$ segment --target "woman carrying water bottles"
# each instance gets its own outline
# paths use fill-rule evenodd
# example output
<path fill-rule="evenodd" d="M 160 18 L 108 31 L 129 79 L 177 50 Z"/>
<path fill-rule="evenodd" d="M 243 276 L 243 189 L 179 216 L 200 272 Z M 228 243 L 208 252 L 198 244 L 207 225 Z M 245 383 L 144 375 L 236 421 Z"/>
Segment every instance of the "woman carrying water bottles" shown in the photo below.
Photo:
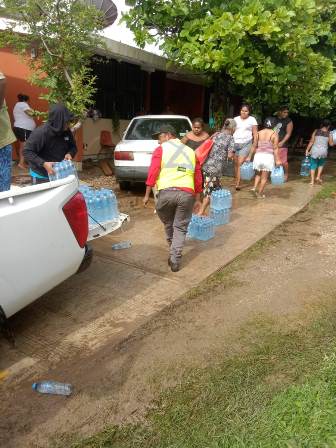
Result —
<path fill-rule="evenodd" d="M 234 140 L 232 135 L 236 128 L 236 124 L 234 119 L 226 119 L 223 127 L 221 131 L 216 133 L 212 137 L 213 145 L 207 158 L 202 167 L 203 179 L 203 198 L 202 205 L 198 214 L 201 215 L 205 215 L 205 212 L 210 202 L 210 197 L 212 192 L 221 188 L 221 178 L 223 175 L 223 169 L 224 161 L 228 158 L 233 158 Z"/>
<path fill-rule="evenodd" d="M 322 184 L 321 176 L 325 165 L 328 153 L 328 147 L 334 145 L 333 139 L 331 133 L 329 133 L 331 124 L 330 121 L 326 119 L 322 121 L 320 128 L 314 131 L 312 135 L 309 143 L 306 150 L 306 157 L 311 156 L 311 167 L 310 165 L 311 180 L 310 185 L 314 185 L 316 180 L 317 184 Z M 315 180 L 316 169 L 317 171 L 317 175 Z"/>
<path fill-rule="evenodd" d="M 253 167 L 256 172 L 254 187 L 250 190 L 255 194 L 257 198 L 265 198 L 264 190 L 269 176 L 275 166 L 281 166 L 281 161 L 279 155 L 279 151 L 278 144 L 279 140 L 278 135 L 273 129 L 276 123 L 276 117 L 267 117 L 263 123 L 264 129 L 257 133 L 256 139 L 255 139 L 249 155 L 246 160 L 249 162 L 255 153 L 253 163 Z"/>
<path fill-rule="evenodd" d="M 236 189 L 238 192 L 241 189 L 240 184 L 241 177 L 240 176 L 240 166 L 244 163 L 250 152 L 252 144 L 256 139 L 258 130 L 258 124 L 255 118 L 250 115 L 251 109 L 250 105 L 246 104 L 242 104 L 240 111 L 240 115 L 234 118 L 236 125 L 236 129 L 233 135 L 235 144 L 234 153 L 235 167 Z"/>
<path fill-rule="evenodd" d="M 70 125 L 74 118 L 73 114 L 61 103 L 50 106 L 47 122 L 34 130 L 26 142 L 24 148 L 24 157 L 29 166 L 33 185 L 50 181 L 48 175 L 54 175 L 54 171 L 53 166 L 55 162 L 60 162 L 63 160 L 71 160 L 76 155 L 77 151 L 76 143 L 70 130 Z"/>

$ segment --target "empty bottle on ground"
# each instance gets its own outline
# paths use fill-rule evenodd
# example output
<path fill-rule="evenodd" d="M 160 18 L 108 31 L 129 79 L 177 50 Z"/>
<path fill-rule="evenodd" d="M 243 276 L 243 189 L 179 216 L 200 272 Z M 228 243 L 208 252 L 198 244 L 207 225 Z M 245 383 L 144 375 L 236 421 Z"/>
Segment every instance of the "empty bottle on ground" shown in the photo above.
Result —
<path fill-rule="evenodd" d="M 33 383 L 32 388 L 40 393 L 47 394 L 63 395 L 67 396 L 71 395 L 72 391 L 72 387 L 70 384 L 57 382 L 55 381 L 43 381 L 41 382 Z"/>
<path fill-rule="evenodd" d="M 115 250 L 126 249 L 131 247 L 132 245 L 131 241 L 121 241 L 123 242 L 116 243 L 112 245 L 112 249 Z"/>

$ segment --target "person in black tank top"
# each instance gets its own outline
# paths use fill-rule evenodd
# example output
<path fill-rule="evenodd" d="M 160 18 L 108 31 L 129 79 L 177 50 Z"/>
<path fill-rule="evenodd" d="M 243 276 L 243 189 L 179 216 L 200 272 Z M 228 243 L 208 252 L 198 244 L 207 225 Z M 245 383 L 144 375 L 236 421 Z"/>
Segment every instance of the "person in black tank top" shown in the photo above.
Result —
<path fill-rule="evenodd" d="M 195 118 L 192 122 L 192 131 L 188 132 L 182 139 L 181 141 L 192 149 L 195 150 L 210 137 L 208 133 L 204 131 L 204 122 L 202 118 Z"/>

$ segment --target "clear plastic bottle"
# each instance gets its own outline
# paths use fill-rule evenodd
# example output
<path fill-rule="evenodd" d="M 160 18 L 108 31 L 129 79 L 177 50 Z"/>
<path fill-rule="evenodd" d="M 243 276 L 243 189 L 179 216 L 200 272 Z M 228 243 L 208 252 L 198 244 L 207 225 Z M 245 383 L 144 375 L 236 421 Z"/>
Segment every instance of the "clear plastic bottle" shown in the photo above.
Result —
<path fill-rule="evenodd" d="M 32 388 L 37 391 L 44 394 L 48 394 L 63 395 L 67 396 L 71 395 L 73 389 L 71 385 L 71 384 L 57 382 L 55 381 L 43 381 L 41 382 L 33 383 Z"/>
<path fill-rule="evenodd" d="M 102 221 L 103 215 L 102 211 L 103 205 L 102 199 L 100 191 L 98 192 L 96 192 L 95 199 L 95 218 L 99 223 Z"/>
<path fill-rule="evenodd" d="M 92 218 L 96 219 L 95 216 L 95 201 L 93 196 L 89 196 L 86 201 L 87 203 L 88 215 L 89 222 L 89 226 L 91 223 L 91 225 L 95 224 L 95 222 Z"/>
<path fill-rule="evenodd" d="M 131 241 L 121 241 L 123 242 L 116 243 L 112 245 L 112 249 L 115 250 L 126 249 L 131 247 L 132 245 Z"/>

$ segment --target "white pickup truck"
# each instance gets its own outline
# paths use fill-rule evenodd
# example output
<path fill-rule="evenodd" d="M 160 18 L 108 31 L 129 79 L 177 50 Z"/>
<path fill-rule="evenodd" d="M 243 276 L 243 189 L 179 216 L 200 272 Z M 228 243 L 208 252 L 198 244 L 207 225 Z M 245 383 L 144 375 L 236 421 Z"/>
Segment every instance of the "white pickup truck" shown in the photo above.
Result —
<path fill-rule="evenodd" d="M 92 257 L 92 251 L 87 245 L 88 240 L 105 235 L 121 226 L 123 221 L 127 220 L 127 215 L 120 214 L 118 221 L 96 229 L 88 228 L 87 208 L 83 196 L 78 189 L 78 180 L 72 175 L 64 179 L 33 186 L 13 188 L 9 191 L 0 193 L 0 325 L 6 323 L 7 318 L 38 298 L 77 272 L 85 269 L 90 264 Z"/>

